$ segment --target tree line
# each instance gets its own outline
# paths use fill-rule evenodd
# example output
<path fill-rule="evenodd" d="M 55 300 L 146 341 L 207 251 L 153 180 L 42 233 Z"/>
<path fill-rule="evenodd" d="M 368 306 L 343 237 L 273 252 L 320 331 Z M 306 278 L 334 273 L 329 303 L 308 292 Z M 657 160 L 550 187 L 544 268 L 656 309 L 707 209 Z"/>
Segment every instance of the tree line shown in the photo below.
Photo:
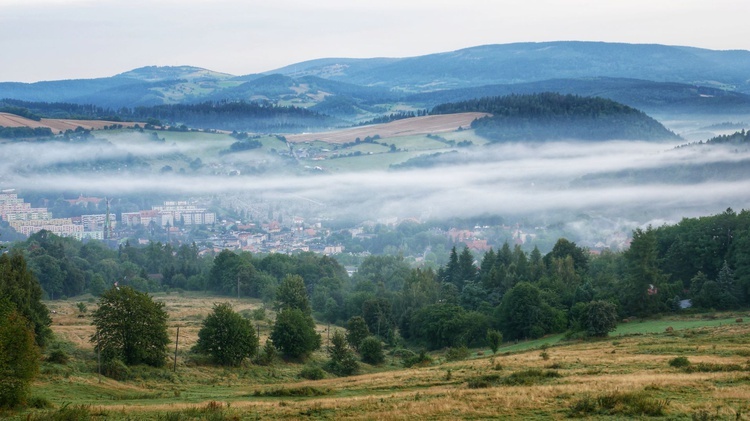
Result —
<path fill-rule="evenodd" d="M 438 105 L 432 109 L 431 114 L 447 114 L 465 112 L 485 112 L 493 115 L 473 121 L 472 126 L 476 133 L 493 141 L 511 141 L 528 140 L 532 141 L 555 140 L 603 140 L 618 139 L 651 140 L 678 139 L 677 135 L 667 129 L 657 121 L 638 110 L 611 100 L 598 97 L 585 97 L 547 92 L 535 94 L 486 97 L 453 103 Z"/>
<path fill-rule="evenodd" d="M 218 304 L 204 321 L 194 353 L 207 355 L 216 364 L 236 365 L 250 358 L 258 364 L 271 364 L 279 356 L 302 362 L 322 344 L 314 321 L 338 324 L 346 331 L 333 336 L 325 369 L 340 376 L 357 372 L 360 361 L 377 365 L 382 360 L 383 344 L 392 350 L 452 348 L 452 354 L 465 347 L 488 346 L 495 352 L 501 342 L 537 338 L 550 333 L 568 332 L 569 337 L 606 336 L 622 318 L 644 317 L 671 312 L 740 309 L 750 306 L 750 212 L 727 210 L 719 215 L 684 219 L 677 224 L 635 229 L 629 250 L 595 255 L 563 237 L 544 255 L 536 248 L 530 253 L 508 243 L 477 258 L 467 247 L 452 247 L 446 264 L 436 270 L 412 267 L 399 255 L 372 255 L 365 259 L 351 278 L 336 259 L 305 252 L 297 255 L 236 253 L 226 250 L 212 257 L 199 257 L 196 247 L 153 243 L 143 247 L 122 246 L 119 250 L 109 250 L 94 240 L 84 244 L 42 231 L 0 256 L 0 367 L 17 379 L 2 385 L 0 405 L 10 405 L 21 400 L 35 371 L 34 357 L 50 338 L 50 319 L 41 297 L 57 298 L 64 293 L 94 292 L 100 299 L 93 318 L 98 332 L 90 339 L 108 364 L 106 372 L 114 376 L 134 364 L 165 365 L 167 312 L 144 291 L 185 286 L 223 296 L 256 297 L 271 305 L 277 316 L 268 342 L 261 347 L 248 319 L 235 313 L 228 304 Z M 404 364 L 417 364 L 430 356 L 403 350 Z M 142 316 L 125 318 L 121 311 Z M 28 338 L 17 343 L 8 338 Z"/>

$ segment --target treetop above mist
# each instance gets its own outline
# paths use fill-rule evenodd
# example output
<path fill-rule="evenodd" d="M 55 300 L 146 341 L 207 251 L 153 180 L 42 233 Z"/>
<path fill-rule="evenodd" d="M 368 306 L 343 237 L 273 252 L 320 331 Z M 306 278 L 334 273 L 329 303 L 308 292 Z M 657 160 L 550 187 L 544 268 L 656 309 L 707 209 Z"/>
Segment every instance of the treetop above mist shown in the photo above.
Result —
<path fill-rule="evenodd" d="M 583 97 L 546 92 L 538 94 L 489 97 L 436 106 L 432 111 L 433 115 L 466 112 L 485 112 L 493 115 L 476 120 L 471 124 L 478 134 L 493 141 L 574 139 L 579 140 L 611 140 L 615 139 L 636 140 L 654 140 L 679 139 L 677 135 L 667 129 L 657 121 L 638 110 L 611 100 L 595 97 Z"/>

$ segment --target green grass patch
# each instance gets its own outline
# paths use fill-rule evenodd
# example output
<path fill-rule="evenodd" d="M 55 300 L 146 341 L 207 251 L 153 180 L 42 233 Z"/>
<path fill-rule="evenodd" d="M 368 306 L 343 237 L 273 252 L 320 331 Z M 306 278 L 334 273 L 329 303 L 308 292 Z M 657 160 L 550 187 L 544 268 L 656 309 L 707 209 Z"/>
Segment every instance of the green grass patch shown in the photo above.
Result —
<path fill-rule="evenodd" d="M 257 390 L 251 395 L 257 397 L 307 397 L 324 396 L 332 394 L 334 390 L 326 388 L 325 389 L 306 386 L 302 386 L 304 387 L 271 389 L 265 390 Z"/>
<path fill-rule="evenodd" d="M 525 341 L 503 346 L 498 350 L 498 354 L 508 352 L 510 353 L 540 348 L 544 346 L 549 346 L 557 344 L 564 338 L 564 334 L 557 334 L 543 337 L 538 339 Z"/>
<path fill-rule="evenodd" d="M 628 323 L 620 323 L 615 330 L 609 334 L 610 337 L 614 336 L 640 334 L 655 333 L 664 333 L 668 327 L 672 327 L 674 331 L 680 330 L 691 329 L 706 327 L 713 327 L 731 324 L 735 324 L 735 318 L 723 318 L 721 319 L 669 319 L 653 320 L 635 321 Z"/>

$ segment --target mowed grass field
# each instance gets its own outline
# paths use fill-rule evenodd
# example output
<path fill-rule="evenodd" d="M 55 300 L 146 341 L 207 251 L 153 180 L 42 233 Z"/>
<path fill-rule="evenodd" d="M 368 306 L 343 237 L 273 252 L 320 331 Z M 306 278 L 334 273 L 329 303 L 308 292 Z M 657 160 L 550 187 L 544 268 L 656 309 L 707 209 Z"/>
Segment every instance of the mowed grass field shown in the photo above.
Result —
<path fill-rule="evenodd" d="M 203 319 L 211 310 L 214 303 L 229 301 L 243 315 L 263 306 L 255 300 L 172 293 L 155 295 L 170 314 L 170 334 L 174 340 L 177 326 L 181 327 L 176 372 L 171 357 L 165 368 L 132 367 L 130 380 L 120 381 L 97 376 L 96 358 L 89 339 L 93 331 L 90 314 L 96 306 L 87 297 L 47 303 L 54 312 L 52 327 L 72 361 L 65 364 L 44 363 L 41 374 L 32 386 L 32 397 L 48 399 L 53 409 L 32 409 L 0 415 L 17 419 L 46 419 L 66 413 L 102 420 L 137 419 L 391 419 L 564 419 L 574 416 L 608 419 L 641 418 L 648 414 L 666 419 L 750 419 L 750 330 L 748 314 L 734 314 L 710 320 L 699 316 L 627 323 L 608 338 L 590 341 L 562 341 L 562 334 L 533 341 L 505 344 L 494 357 L 488 349 L 474 350 L 467 360 L 447 362 L 443 352 L 432 353 L 433 363 L 423 367 L 404 369 L 399 359 L 389 354 L 381 367 L 362 364 L 361 375 L 339 378 L 332 376 L 314 381 L 299 378 L 303 364 L 279 361 L 270 366 L 247 365 L 236 368 L 217 367 L 189 353 Z M 263 343 L 272 325 L 273 313 L 267 310 L 267 320 L 258 322 Z M 668 362 L 678 356 L 689 359 L 689 368 L 673 368 Z M 312 356 L 311 363 L 321 365 L 328 359 L 323 349 Z M 78 317 L 77 301 L 86 303 L 89 309 L 85 317 Z M 327 335 L 326 326 L 317 326 L 325 347 Z M 735 323 L 736 317 L 744 317 L 745 322 Z M 665 323 L 674 330 L 665 333 Z"/>

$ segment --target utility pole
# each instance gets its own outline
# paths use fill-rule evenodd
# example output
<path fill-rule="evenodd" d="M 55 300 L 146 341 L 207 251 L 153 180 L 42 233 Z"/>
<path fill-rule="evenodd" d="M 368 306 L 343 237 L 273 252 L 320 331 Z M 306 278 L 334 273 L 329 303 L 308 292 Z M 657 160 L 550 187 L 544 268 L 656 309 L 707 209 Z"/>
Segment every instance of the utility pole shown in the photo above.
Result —
<path fill-rule="evenodd" d="M 176 372 L 177 354 L 178 349 L 179 333 L 179 327 L 178 325 L 177 329 L 175 345 L 174 361 L 173 372 Z"/>
<path fill-rule="evenodd" d="M 239 300 L 240 298 L 240 276 L 238 273 L 237 278 L 237 296 Z"/>
<path fill-rule="evenodd" d="M 97 330 L 97 351 L 98 371 L 98 383 L 101 383 L 101 348 L 99 336 L 99 332 Z"/>

